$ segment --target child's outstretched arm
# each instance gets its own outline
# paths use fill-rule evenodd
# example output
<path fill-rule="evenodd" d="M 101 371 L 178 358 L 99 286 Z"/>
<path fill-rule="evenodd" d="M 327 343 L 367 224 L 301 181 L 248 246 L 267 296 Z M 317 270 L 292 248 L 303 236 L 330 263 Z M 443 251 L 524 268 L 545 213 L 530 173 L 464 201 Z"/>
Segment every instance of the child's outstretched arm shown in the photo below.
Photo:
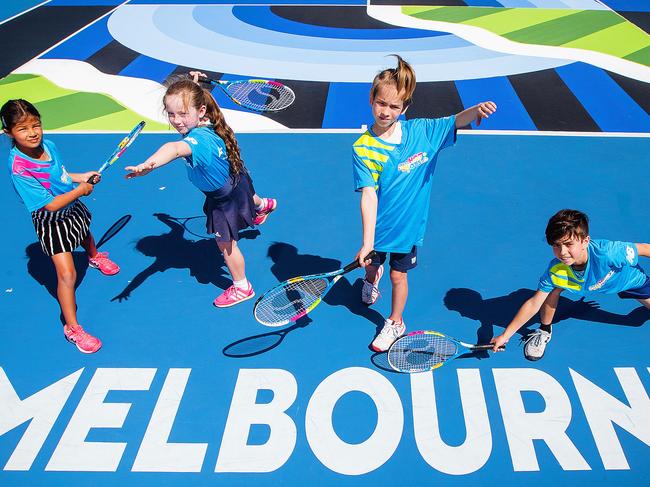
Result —
<path fill-rule="evenodd" d="M 191 155 L 191 150 L 188 143 L 181 141 L 167 143 L 162 146 L 144 162 L 135 166 L 128 166 L 124 169 L 129 172 L 126 176 L 127 179 L 145 175 L 157 168 L 167 164 L 172 161 L 180 157 L 186 157 Z"/>
<path fill-rule="evenodd" d="M 650 257 L 650 244 L 644 243 L 636 243 L 638 255 L 644 257 Z"/>
<path fill-rule="evenodd" d="M 554 288 L 544 301 L 540 310 L 540 325 L 551 325 L 556 312 L 559 299 L 562 289 L 560 288 Z"/>
<path fill-rule="evenodd" d="M 56 211 L 65 207 L 82 196 L 87 196 L 91 194 L 94 188 L 93 185 L 82 180 L 77 187 L 70 191 L 57 196 L 49 203 L 42 208 L 49 211 Z"/>
<path fill-rule="evenodd" d="M 471 124 L 475 120 L 478 127 L 481 123 L 482 119 L 487 118 L 492 114 L 496 112 L 497 108 L 496 104 L 491 101 L 486 101 L 464 110 L 456 115 L 455 128 L 461 128 Z"/>
<path fill-rule="evenodd" d="M 356 256 L 356 258 L 361 266 L 365 267 L 367 263 L 364 258 L 369 252 L 373 250 L 374 244 L 375 231 L 378 200 L 375 187 L 362 187 L 361 204 L 362 227 L 363 237 L 363 241 L 362 246 Z"/>
<path fill-rule="evenodd" d="M 522 305 L 513 319 L 501 335 L 494 337 L 491 341 L 494 345 L 493 351 L 499 351 L 499 348 L 506 344 L 510 338 L 538 312 L 546 300 L 549 293 L 541 290 L 539 290 Z"/>

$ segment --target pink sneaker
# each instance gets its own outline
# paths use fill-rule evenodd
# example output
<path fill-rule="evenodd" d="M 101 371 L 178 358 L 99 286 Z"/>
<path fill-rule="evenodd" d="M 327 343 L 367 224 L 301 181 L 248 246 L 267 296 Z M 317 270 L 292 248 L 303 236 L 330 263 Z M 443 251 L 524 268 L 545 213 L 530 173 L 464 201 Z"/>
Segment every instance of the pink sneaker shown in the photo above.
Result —
<path fill-rule="evenodd" d="M 229 307 L 249 299 L 255 296 L 253 288 L 249 284 L 249 290 L 244 290 L 233 285 L 228 288 L 219 296 L 214 300 L 213 305 L 217 307 Z"/>
<path fill-rule="evenodd" d="M 102 347 L 102 342 L 97 338 L 85 332 L 81 325 L 78 325 L 74 328 L 68 325 L 64 325 L 64 335 L 69 342 L 74 343 L 81 352 L 89 354 L 97 352 Z"/>
<path fill-rule="evenodd" d="M 277 201 L 272 198 L 265 198 L 266 204 L 259 210 L 257 210 L 254 222 L 255 225 L 259 225 L 263 224 L 266 220 L 269 214 L 274 211 L 277 207 Z"/>
<path fill-rule="evenodd" d="M 115 275 L 120 271 L 120 267 L 108 258 L 108 252 L 98 252 L 95 257 L 89 259 L 89 266 L 93 268 L 99 269 L 104 275 Z"/>

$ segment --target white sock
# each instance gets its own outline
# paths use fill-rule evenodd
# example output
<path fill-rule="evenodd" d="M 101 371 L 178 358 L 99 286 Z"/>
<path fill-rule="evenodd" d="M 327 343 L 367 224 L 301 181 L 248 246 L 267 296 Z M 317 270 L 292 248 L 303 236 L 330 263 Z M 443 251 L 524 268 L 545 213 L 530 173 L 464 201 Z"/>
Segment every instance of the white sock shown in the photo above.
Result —
<path fill-rule="evenodd" d="M 264 208 L 265 207 L 267 203 L 267 199 L 265 198 L 260 198 L 261 202 L 260 205 L 256 205 L 255 208 L 256 210 L 260 210 Z"/>
<path fill-rule="evenodd" d="M 243 278 L 245 279 L 235 281 L 235 279 L 233 282 L 234 286 L 238 288 L 243 290 L 247 290 L 250 288 L 250 284 L 246 278 Z"/>

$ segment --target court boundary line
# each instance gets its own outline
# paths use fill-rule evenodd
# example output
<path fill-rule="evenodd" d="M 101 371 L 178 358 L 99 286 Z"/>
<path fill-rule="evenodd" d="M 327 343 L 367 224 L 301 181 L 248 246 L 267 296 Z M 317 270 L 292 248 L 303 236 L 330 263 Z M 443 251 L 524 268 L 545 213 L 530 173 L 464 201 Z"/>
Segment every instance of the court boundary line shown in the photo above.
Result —
<path fill-rule="evenodd" d="M 46 0 L 17 14 L 9 18 L 2 21 L 0 21 L 0 26 L 25 14 L 50 2 L 52 0 Z"/>
<path fill-rule="evenodd" d="M 469 130 L 461 129 L 456 132 L 461 135 L 488 135 L 505 136 L 509 135 L 524 136 L 546 136 L 569 137 L 605 137 L 628 138 L 650 138 L 650 132 L 640 132 L 636 133 L 624 132 L 590 132 L 568 131 L 536 131 L 524 130 L 520 131 L 514 130 Z M 363 134 L 367 128 L 363 127 L 358 129 L 293 129 L 249 130 L 239 130 L 235 133 L 248 134 L 291 134 L 295 133 L 310 134 L 336 134 L 338 133 Z M 115 134 L 127 134 L 129 130 L 105 130 L 89 131 L 83 130 L 75 131 L 71 130 L 53 131 L 45 130 L 44 133 L 50 135 L 92 135 Z M 162 134 L 176 134 L 175 130 L 165 131 L 160 130 L 148 131 L 145 129 L 142 134 L 144 135 L 151 134 L 161 135 Z"/>
<path fill-rule="evenodd" d="M 132 0 L 125 0 L 125 1 L 116 6 L 112 9 L 107 12 L 88 24 L 80 28 L 60 41 L 46 49 L 37 55 L 27 61 L 13 70 L 12 73 L 18 69 L 39 58 L 57 47 L 78 34 L 84 30 L 89 27 L 116 11 L 116 10 L 130 2 Z M 51 0 L 47 0 L 48 2 Z"/>

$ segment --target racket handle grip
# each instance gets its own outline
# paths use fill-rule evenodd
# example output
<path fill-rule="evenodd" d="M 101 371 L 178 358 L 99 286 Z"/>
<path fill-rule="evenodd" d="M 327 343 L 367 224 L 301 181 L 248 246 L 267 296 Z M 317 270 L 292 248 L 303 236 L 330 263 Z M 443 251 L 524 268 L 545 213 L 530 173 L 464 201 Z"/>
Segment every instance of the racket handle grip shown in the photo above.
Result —
<path fill-rule="evenodd" d="M 358 260 L 355 260 L 355 261 L 351 263 L 344 267 L 344 273 L 346 273 L 359 267 L 360 267 Z M 376 256 L 376 251 L 372 250 L 365 256 L 364 261 L 371 260 Z"/>
<path fill-rule="evenodd" d="M 99 178 L 97 175 L 93 175 L 86 181 L 89 183 L 94 185 L 98 183 L 99 182 Z"/>
<path fill-rule="evenodd" d="M 212 78 L 206 75 L 204 76 L 200 76 L 198 81 L 201 82 L 213 84 L 216 84 L 214 85 L 220 84 L 220 81 Z"/>
<path fill-rule="evenodd" d="M 473 351 L 492 350 L 494 346 L 493 344 L 486 344 L 482 345 L 476 345 L 470 348 Z M 503 351 L 507 348 L 505 347 L 507 346 L 503 345 L 499 347 L 498 348 L 499 351 Z"/>

